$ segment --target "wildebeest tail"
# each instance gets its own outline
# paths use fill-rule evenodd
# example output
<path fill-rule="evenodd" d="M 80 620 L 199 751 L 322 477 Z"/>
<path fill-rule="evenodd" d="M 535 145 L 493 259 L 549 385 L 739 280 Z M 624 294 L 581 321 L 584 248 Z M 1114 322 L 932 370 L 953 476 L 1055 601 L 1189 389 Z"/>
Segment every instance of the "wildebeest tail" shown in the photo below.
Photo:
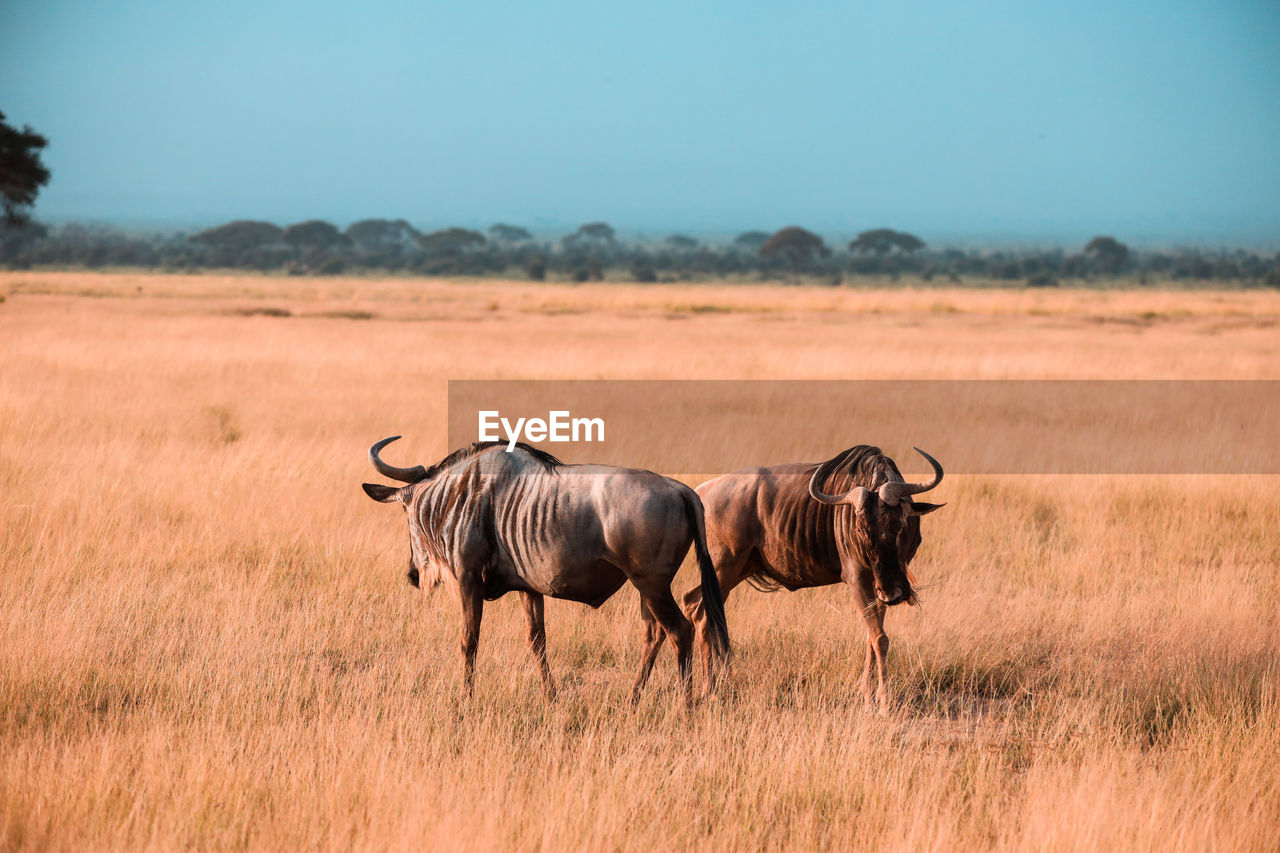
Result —
<path fill-rule="evenodd" d="M 728 658 L 730 643 L 725 612 L 724 598 L 706 542 L 704 510 L 700 498 L 691 488 L 685 492 L 686 513 L 693 529 L 694 545 L 700 576 L 703 609 L 706 616 L 706 638 L 721 660 Z"/>

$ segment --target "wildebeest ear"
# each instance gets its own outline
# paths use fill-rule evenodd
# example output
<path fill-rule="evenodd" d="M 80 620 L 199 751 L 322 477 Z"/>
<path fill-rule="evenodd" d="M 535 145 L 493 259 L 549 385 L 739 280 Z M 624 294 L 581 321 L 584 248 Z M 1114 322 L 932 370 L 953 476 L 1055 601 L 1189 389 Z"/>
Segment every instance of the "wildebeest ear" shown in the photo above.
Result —
<path fill-rule="evenodd" d="M 921 515 L 925 515 L 943 507 L 946 504 L 936 504 L 924 502 L 912 501 L 910 506 L 914 514 Z"/>
<path fill-rule="evenodd" d="M 377 484 L 363 483 L 362 487 L 366 494 L 371 498 L 380 502 L 392 502 L 402 499 L 400 488 Z"/>

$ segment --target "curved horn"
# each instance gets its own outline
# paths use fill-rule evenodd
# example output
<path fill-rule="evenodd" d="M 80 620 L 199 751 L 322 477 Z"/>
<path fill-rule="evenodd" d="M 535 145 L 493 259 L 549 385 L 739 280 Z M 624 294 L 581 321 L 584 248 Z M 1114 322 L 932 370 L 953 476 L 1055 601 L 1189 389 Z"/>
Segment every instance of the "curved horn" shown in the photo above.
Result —
<path fill-rule="evenodd" d="M 933 468 L 934 476 L 929 482 L 916 484 L 891 482 L 883 484 L 878 491 L 881 500 L 886 504 L 895 505 L 905 498 L 931 490 L 941 482 L 944 474 L 942 466 L 930 455 L 917 447 L 912 448 L 925 458 Z"/>
<path fill-rule="evenodd" d="M 812 475 L 808 485 L 808 490 L 811 497 L 821 503 L 829 505 L 838 505 L 855 503 L 859 493 L 866 490 L 860 485 L 841 495 L 830 495 L 820 490 L 819 485 L 843 463 L 851 451 L 845 451 L 834 458 L 819 465 Z"/>
<path fill-rule="evenodd" d="M 407 483 L 414 483 L 426 477 L 426 469 L 421 465 L 410 468 L 402 468 L 390 465 L 379 458 L 378 452 L 388 444 L 397 440 L 402 437 L 398 435 L 380 440 L 372 445 L 369 451 L 369 459 L 374 468 L 385 477 Z"/>

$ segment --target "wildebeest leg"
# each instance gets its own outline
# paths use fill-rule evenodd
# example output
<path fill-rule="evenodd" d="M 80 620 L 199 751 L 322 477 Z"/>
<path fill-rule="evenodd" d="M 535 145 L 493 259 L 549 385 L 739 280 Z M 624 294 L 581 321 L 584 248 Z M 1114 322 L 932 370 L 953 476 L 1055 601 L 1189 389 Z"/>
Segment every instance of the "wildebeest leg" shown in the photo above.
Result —
<path fill-rule="evenodd" d="M 544 596 L 538 593 L 521 591 L 521 596 L 524 610 L 528 624 L 528 640 L 531 651 L 539 667 L 544 690 L 548 699 L 554 701 L 557 693 L 549 666 L 546 648 L 546 640 L 544 616 Z"/>
<path fill-rule="evenodd" d="M 872 635 L 868 634 L 866 645 L 866 652 L 862 677 L 862 686 L 864 697 L 868 706 L 874 701 L 875 693 L 875 686 L 873 673 L 875 664 L 875 643 L 870 639 Z"/>
<path fill-rule="evenodd" d="M 887 713 L 889 709 L 889 700 L 887 686 L 887 662 L 889 647 L 889 640 L 883 626 L 885 613 L 885 606 L 876 600 L 869 610 L 864 610 L 864 618 L 867 629 L 867 655 L 864 673 L 864 693 L 869 704 L 873 699 L 873 685 L 871 668 L 874 660 L 876 671 L 874 697 L 878 702 L 880 714 Z"/>
<path fill-rule="evenodd" d="M 707 676 L 704 695 L 714 695 L 717 685 L 717 673 L 715 667 L 715 657 L 706 636 L 707 618 L 702 602 L 702 591 L 700 585 L 686 592 L 683 598 L 684 611 L 695 627 L 696 642 Z M 736 555 L 730 553 L 728 549 L 709 544 L 710 555 L 715 566 L 721 589 L 722 598 L 727 602 L 730 592 L 747 577 L 752 575 L 759 567 L 758 558 L 751 552 Z"/>
<path fill-rule="evenodd" d="M 463 612 L 463 631 L 461 645 L 464 658 L 464 687 L 467 697 L 473 694 L 475 664 L 483 606 L 483 591 L 478 585 L 464 586 L 460 589 Z"/>
<path fill-rule="evenodd" d="M 654 617 L 675 645 L 679 670 L 679 676 L 685 697 L 686 705 L 691 709 L 693 705 L 692 674 L 691 664 L 693 629 L 692 625 L 678 606 L 668 587 L 661 589 L 641 589 L 641 593 L 647 606 Z"/>
<path fill-rule="evenodd" d="M 651 673 L 665 636 L 663 629 L 649 608 L 642 595 L 639 600 L 641 617 L 644 628 L 644 644 L 640 669 L 633 687 L 631 701 L 633 705 L 637 703 Z"/>

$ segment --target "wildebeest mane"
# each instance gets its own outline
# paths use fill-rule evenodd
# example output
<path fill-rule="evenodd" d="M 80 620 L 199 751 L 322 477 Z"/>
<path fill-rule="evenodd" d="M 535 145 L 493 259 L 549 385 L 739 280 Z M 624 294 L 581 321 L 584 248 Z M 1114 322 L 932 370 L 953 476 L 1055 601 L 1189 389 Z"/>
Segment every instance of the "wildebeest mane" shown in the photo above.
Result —
<path fill-rule="evenodd" d="M 470 445 L 453 451 L 439 462 L 427 469 L 424 480 L 429 480 L 458 463 L 468 460 L 494 447 L 501 447 L 505 451 L 508 443 L 501 441 L 486 441 L 484 442 L 474 442 Z M 515 447 L 526 452 L 542 465 L 546 470 L 551 471 L 563 467 L 564 463 L 550 453 L 523 443 L 517 443 Z"/>
<path fill-rule="evenodd" d="M 894 461 L 885 455 L 880 448 L 873 446 L 857 445 L 832 458 L 842 460 L 832 473 L 843 473 L 849 477 L 851 486 L 859 486 L 874 491 L 887 482 L 903 482 L 903 478 Z"/>
<path fill-rule="evenodd" d="M 828 481 L 844 476 L 848 478 L 848 484 L 840 487 L 840 491 L 859 486 L 874 491 L 887 482 L 903 482 L 902 477 L 894 461 L 885 455 L 879 447 L 865 445 L 858 445 L 841 452 L 826 462 L 814 464 L 813 469 L 833 463 Z M 761 571 L 744 578 L 746 582 L 762 592 L 774 592 L 781 588 L 781 584 Z M 856 519 L 855 523 L 865 527 L 865 520 Z"/>

